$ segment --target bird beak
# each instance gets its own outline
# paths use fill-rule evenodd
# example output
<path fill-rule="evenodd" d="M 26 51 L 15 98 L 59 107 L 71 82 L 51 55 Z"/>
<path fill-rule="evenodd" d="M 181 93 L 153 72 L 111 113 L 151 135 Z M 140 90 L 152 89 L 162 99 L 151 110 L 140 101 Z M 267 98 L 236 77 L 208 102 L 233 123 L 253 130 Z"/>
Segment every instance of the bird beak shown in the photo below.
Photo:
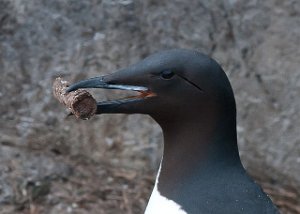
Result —
<path fill-rule="evenodd" d="M 139 92 L 139 95 L 125 98 L 117 100 L 97 102 L 97 109 L 96 114 L 109 113 L 143 113 L 139 112 L 135 105 L 139 102 L 143 101 L 147 98 L 155 96 L 156 95 L 147 88 L 148 87 L 131 85 L 109 83 L 113 81 L 114 74 L 111 75 L 98 77 L 80 81 L 69 86 L 66 91 L 69 92 L 74 91 L 81 88 L 92 88 L 113 89 L 126 90 L 135 91 Z"/>
<path fill-rule="evenodd" d="M 113 89 L 125 90 L 142 91 L 146 91 L 149 89 L 147 88 L 142 86 L 138 86 L 124 85 L 110 84 L 106 83 L 104 79 L 105 77 L 103 76 L 101 77 L 97 77 L 85 80 L 83 80 L 72 85 L 68 87 L 66 91 L 69 92 L 76 90 L 80 88 L 94 88 Z"/>

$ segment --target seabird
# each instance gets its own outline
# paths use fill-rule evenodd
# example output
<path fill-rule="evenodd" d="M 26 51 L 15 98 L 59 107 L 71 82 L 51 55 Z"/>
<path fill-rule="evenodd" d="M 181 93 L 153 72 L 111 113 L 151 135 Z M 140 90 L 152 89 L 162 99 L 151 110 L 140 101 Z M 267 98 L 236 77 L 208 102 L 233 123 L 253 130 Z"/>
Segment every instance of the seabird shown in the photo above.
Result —
<path fill-rule="evenodd" d="M 142 114 L 149 114 L 162 128 L 164 139 L 164 150 L 154 188 L 146 209 L 145 214 L 232 214 L 270 214 L 279 213 L 268 196 L 264 193 L 260 186 L 251 179 L 242 165 L 238 151 L 236 125 L 236 106 L 233 91 L 225 73 L 219 64 L 208 56 L 193 50 L 176 49 L 161 52 L 151 55 L 138 63 L 109 75 L 84 80 L 70 86 L 67 91 L 71 91 L 81 88 L 94 88 L 132 90 L 139 92 L 138 96 L 118 100 L 97 102 L 97 114 L 109 113 Z"/>

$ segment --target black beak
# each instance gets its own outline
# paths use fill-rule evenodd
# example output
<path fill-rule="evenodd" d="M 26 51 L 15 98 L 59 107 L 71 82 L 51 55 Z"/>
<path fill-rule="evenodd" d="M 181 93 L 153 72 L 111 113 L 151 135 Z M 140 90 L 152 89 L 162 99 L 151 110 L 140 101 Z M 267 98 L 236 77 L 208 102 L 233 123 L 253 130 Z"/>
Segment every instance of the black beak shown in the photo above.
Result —
<path fill-rule="evenodd" d="M 92 88 L 113 89 L 126 90 L 137 91 L 141 94 L 140 95 L 123 99 L 117 100 L 98 102 L 97 105 L 97 109 L 96 114 L 109 113 L 135 113 L 131 111 L 135 110 L 133 105 L 129 106 L 128 104 L 136 103 L 137 101 L 141 101 L 145 99 L 146 98 L 154 96 L 154 92 L 153 94 L 147 87 L 141 86 L 125 85 L 108 83 L 105 76 L 100 76 L 102 77 L 97 77 L 85 80 L 83 80 L 69 86 L 66 91 L 69 92 L 82 88 Z"/>
<path fill-rule="evenodd" d="M 137 91 L 141 92 L 144 91 L 148 91 L 148 88 L 141 86 L 122 85 L 110 84 L 109 84 L 105 82 L 105 78 L 103 76 L 101 77 L 97 77 L 85 80 L 83 80 L 72 85 L 68 87 L 66 91 L 69 92 L 76 90 L 80 88 L 97 88 L 110 89 L 129 90 Z"/>

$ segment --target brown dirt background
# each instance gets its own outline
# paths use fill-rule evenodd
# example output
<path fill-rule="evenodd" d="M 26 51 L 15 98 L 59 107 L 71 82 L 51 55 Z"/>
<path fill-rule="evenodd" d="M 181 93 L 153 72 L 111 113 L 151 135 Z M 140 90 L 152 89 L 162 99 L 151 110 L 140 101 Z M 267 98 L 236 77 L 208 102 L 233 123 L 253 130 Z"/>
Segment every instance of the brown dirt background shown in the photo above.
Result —
<path fill-rule="evenodd" d="M 150 117 L 139 115 L 101 115 L 84 122 L 67 116 L 67 112 L 52 96 L 51 88 L 53 80 L 60 75 L 71 82 L 113 72 L 117 69 L 127 66 L 156 51 L 171 48 L 190 48 L 199 50 L 215 58 L 223 67 L 231 80 L 236 96 L 238 115 L 238 132 L 240 152 L 245 166 L 271 196 L 284 213 L 300 213 L 300 99 L 300 0 L 240 0 L 219 1 L 215 0 L 170 0 L 93 0 L 89 1 L 69 0 L 32 0 L 22 1 L 0 0 L 0 144 L 0 213 L 57 214 L 77 213 L 84 214 L 115 214 L 119 213 L 134 214 L 143 213 L 151 191 L 162 148 L 161 130 Z M 92 93 L 100 100 L 120 96 L 120 92 L 109 93 L 94 89 Z"/>

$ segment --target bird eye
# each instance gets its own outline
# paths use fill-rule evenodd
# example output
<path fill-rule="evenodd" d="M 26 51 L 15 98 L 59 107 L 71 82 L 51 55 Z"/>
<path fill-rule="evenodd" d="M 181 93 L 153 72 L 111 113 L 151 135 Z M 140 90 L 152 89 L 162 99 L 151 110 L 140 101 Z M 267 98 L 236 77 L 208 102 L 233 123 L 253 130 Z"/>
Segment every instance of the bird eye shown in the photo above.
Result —
<path fill-rule="evenodd" d="M 175 73 L 170 70 L 164 70 L 166 71 L 162 71 L 160 75 L 162 79 L 167 80 L 171 79 L 175 74 Z"/>

